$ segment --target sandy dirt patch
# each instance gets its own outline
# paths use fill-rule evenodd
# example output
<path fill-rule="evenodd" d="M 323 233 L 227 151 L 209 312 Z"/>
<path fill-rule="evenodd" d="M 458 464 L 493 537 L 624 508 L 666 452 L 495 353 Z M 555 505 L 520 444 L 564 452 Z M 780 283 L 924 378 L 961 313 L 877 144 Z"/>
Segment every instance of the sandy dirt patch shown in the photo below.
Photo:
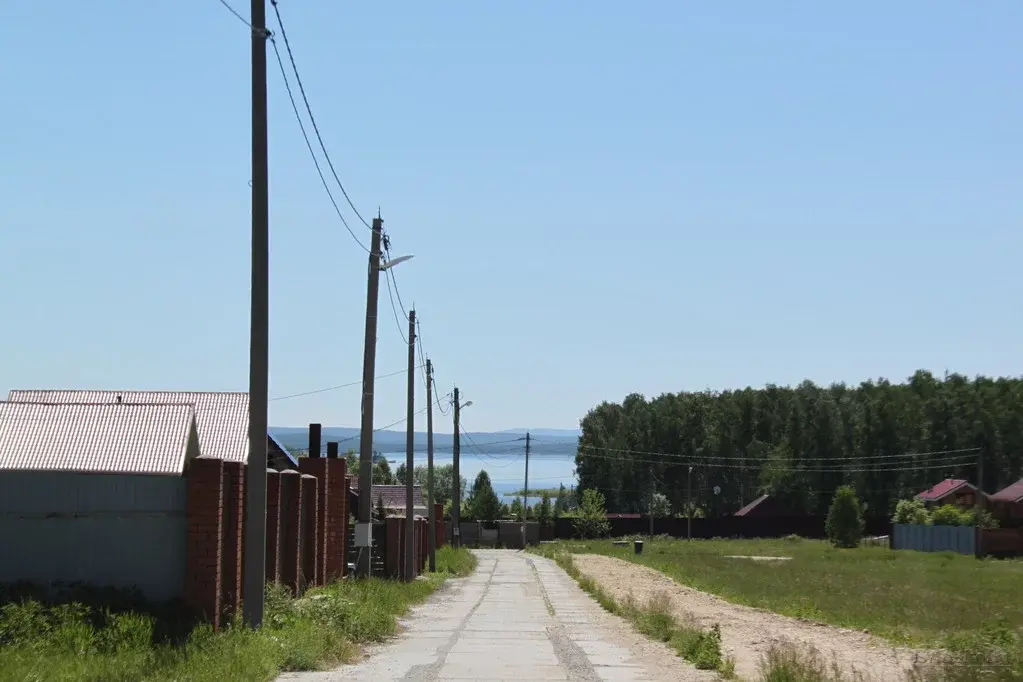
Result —
<path fill-rule="evenodd" d="M 669 600 L 671 611 L 679 618 L 690 617 L 707 629 L 716 623 L 720 626 L 723 651 L 735 661 L 737 674 L 743 679 L 755 680 L 760 678 L 759 663 L 772 644 L 791 643 L 815 648 L 827 662 L 833 661 L 853 680 L 855 674 L 872 682 L 904 682 L 920 652 L 904 648 L 897 648 L 876 637 L 859 631 L 812 623 L 725 601 L 715 596 L 680 585 L 658 571 L 622 560 L 599 555 L 573 555 L 574 563 L 583 575 L 593 580 L 616 601 L 622 601 L 631 596 L 639 606 L 646 604 L 654 597 Z"/>

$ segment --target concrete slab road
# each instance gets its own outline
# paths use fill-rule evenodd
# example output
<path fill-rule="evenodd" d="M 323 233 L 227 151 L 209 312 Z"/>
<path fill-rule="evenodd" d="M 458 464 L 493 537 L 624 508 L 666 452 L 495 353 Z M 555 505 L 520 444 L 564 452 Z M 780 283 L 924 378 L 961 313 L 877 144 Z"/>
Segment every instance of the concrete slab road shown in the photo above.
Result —
<path fill-rule="evenodd" d="M 512 680 L 641 681 L 712 680 L 717 676 L 694 669 L 663 646 L 640 637 L 625 623 L 605 612 L 551 561 L 515 550 L 478 550 L 479 568 L 471 578 L 452 581 L 427 603 L 416 608 L 405 623 L 405 631 L 393 641 L 371 650 L 365 661 L 330 672 L 290 673 L 278 679 L 308 682 L 332 682 L 344 680 L 429 682 L 444 680 Z"/>

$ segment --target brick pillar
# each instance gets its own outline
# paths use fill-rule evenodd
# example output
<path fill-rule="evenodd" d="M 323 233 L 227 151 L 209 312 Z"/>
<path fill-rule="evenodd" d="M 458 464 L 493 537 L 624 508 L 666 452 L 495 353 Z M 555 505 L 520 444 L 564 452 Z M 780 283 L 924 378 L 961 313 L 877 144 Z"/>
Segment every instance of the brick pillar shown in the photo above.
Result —
<path fill-rule="evenodd" d="M 267 469 L 267 504 L 266 527 L 266 582 L 276 584 L 280 582 L 281 563 L 280 550 L 281 512 L 280 504 L 281 492 L 281 482 L 280 475 L 276 470 Z"/>
<path fill-rule="evenodd" d="M 302 495 L 301 476 L 297 471 L 291 470 L 280 471 L 280 517 L 281 521 L 280 564 L 280 582 L 298 595 L 302 556 L 301 547 Z"/>
<path fill-rule="evenodd" d="M 222 562 L 222 589 L 223 597 L 222 610 L 226 620 L 230 620 L 241 608 L 243 577 L 243 546 L 245 474 L 246 464 L 239 462 L 223 462 L 224 500 Z"/>
<path fill-rule="evenodd" d="M 317 574 L 318 552 L 320 545 L 318 530 L 318 520 L 320 516 L 317 479 L 310 475 L 302 474 L 301 479 L 302 503 L 302 517 L 301 521 L 302 535 L 301 546 L 302 550 L 301 571 L 301 590 L 317 584 Z"/>
<path fill-rule="evenodd" d="M 185 600 L 196 617 L 211 622 L 215 630 L 220 629 L 222 601 L 222 562 L 224 487 L 224 464 L 222 460 L 197 458 L 189 463 L 186 475 L 187 497 L 186 509 L 187 519 L 186 573 Z"/>
<path fill-rule="evenodd" d="M 445 533 L 445 525 L 443 515 L 443 503 L 436 503 L 434 516 L 436 524 L 435 535 L 435 547 L 439 548 L 444 545 L 446 536 Z"/>
<path fill-rule="evenodd" d="M 347 563 L 348 501 L 347 461 L 343 458 L 328 457 L 316 459 L 304 458 L 300 463 L 301 472 L 316 477 L 318 505 L 317 520 L 316 584 L 327 584 L 343 577 Z"/>

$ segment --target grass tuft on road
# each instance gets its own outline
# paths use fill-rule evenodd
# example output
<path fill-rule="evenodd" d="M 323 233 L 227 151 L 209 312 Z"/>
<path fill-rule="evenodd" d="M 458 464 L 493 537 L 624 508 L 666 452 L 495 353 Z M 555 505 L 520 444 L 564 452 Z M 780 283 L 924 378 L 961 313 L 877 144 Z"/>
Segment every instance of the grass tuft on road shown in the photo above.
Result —
<path fill-rule="evenodd" d="M 46 605 L 36 600 L 11 601 L 0 608 L 0 681 L 21 682 L 177 682 L 273 680 L 281 671 L 326 669 L 357 658 L 360 644 L 381 641 L 397 632 L 397 619 L 413 605 L 424 600 L 449 577 L 469 575 L 477 562 L 468 550 L 445 548 L 437 552 L 437 571 L 410 583 L 379 580 L 348 580 L 307 592 L 301 599 L 293 599 L 284 588 L 268 586 L 263 629 L 255 632 L 235 624 L 216 634 L 208 625 L 198 626 L 180 640 L 161 635 L 161 623 L 152 615 L 131 611 L 118 613 L 77 603 Z"/>

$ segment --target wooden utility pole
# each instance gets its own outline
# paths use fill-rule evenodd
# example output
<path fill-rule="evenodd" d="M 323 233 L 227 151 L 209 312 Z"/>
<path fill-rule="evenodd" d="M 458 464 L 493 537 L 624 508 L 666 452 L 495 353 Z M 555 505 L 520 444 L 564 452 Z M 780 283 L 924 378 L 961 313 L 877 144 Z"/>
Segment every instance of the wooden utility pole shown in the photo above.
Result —
<path fill-rule="evenodd" d="M 405 560 L 404 564 L 405 580 L 410 581 L 415 578 L 415 521 L 414 498 L 414 446 L 415 426 L 414 422 L 415 406 L 415 379 L 416 315 L 414 309 L 409 311 L 407 385 L 406 451 L 406 505 L 405 528 Z"/>
<path fill-rule="evenodd" d="M 653 470 L 652 464 L 649 469 L 650 473 L 650 500 L 648 509 L 649 521 L 649 535 L 653 538 L 654 532 L 654 508 L 655 486 Z"/>
<path fill-rule="evenodd" d="M 251 280 L 248 453 L 245 486 L 245 503 L 243 609 L 243 619 L 251 628 L 259 628 L 263 622 L 265 579 L 265 529 L 267 486 L 266 479 L 267 459 L 268 379 L 269 235 L 266 53 L 265 0 L 252 0 L 251 7 L 251 159 Z"/>
<path fill-rule="evenodd" d="M 374 396 L 374 382 L 376 351 L 378 302 L 382 235 L 383 231 L 382 221 L 379 217 L 373 219 L 369 260 L 365 328 L 360 437 L 358 522 L 356 527 L 357 565 L 357 575 L 369 578 L 371 570 L 373 501 L 372 496 L 373 443 Z"/>
<path fill-rule="evenodd" d="M 428 550 L 429 570 L 432 572 L 436 571 L 436 529 L 437 523 L 434 498 L 434 454 L 433 431 L 433 417 L 432 413 L 433 399 L 432 389 L 433 377 L 433 368 L 431 360 L 427 358 L 426 363 L 427 426 L 427 498 L 429 526 L 428 539 Z"/>
<path fill-rule="evenodd" d="M 460 506 L 461 498 L 459 464 L 460 454 L 460 427 L 459 422 L 460 408 L 459 390 L 456 386 L 453 390 L 453 443 L 452 447 L 453 457 L 453 480 L 451 521 L 453 526 L 452 545 L 456 548 L 460 547 Z"/>
<path fill-rule="evenodd" d="M 529 494 L 528 480 L 529 468 L 530 444 L 530 435 L 528 431 L 525 440 L 525 469 L 522 512 L 523 516 L 522 527 L 522 538 L 523 548 L 525 548 L 527 543 L 528 504 Z"/>
<path fill-rule="evenodd" d="M 691 491 L 691 481 L 693 466 L 688 466 L 687 484 L 686 495 L 687 517 L 687 540 L 691 541 L 692 537 L 691 530 L 691 523 L 693 510 L 692 506 Z"/>

